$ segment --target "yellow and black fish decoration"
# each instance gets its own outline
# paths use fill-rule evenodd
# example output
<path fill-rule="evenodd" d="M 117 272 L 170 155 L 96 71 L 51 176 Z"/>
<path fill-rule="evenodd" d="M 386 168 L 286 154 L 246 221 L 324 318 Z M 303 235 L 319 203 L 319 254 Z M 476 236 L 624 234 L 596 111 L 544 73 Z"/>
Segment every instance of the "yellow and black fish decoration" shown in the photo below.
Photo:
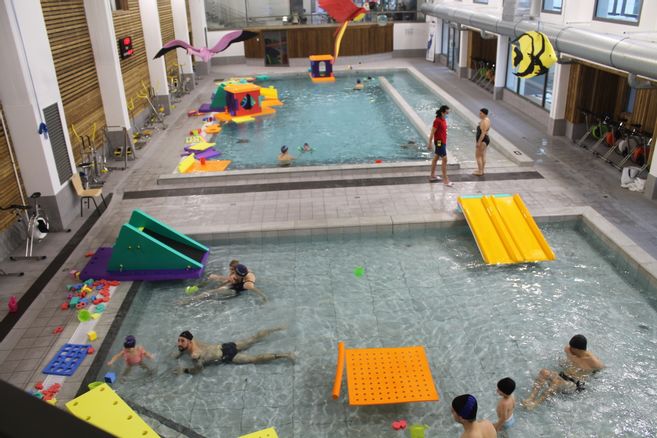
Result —
<path fill-rule="evenodd" d="M 522 34 L 512 42 L 513 58 L 513 66 L 516 70 L 513 75 L 526 79 L 546 73 L 553 64 L 557 62 L 557 57 L 553 47 L 546 35 L 542 33 L 534 31 L 530 31 Z"/>

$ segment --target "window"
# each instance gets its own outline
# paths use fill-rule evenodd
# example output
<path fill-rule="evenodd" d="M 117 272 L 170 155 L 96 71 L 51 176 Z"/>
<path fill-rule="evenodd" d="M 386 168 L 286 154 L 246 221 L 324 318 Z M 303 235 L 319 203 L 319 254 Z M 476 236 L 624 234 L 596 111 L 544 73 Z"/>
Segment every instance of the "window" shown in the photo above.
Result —
<path fill-rule="evenodd" d="M 486 5 L 488 4 L 488 0 L 473 0 L 473 3 L 478 4 L 486 4 Z"/>
<path fill-rule="evenodd" d="M 597 0 L 594 18 L 599 19 L 606 20 L 621 21 L 629 23 L 637 23 L 638 25 L 643 0 Z"/>
<path fill-rule="evenodd" d="M 448 38 L 449 22 L 442 20 L 442 27 L 441 48 L 441 54 L 446 55 L 447 55 L 448 51 Z"/>
<path fill-rule="evenodd" d="M 562 10 L 562 0 L 543 0 L 542 11 L 544 12 L 561 14 Z"/>
<path fill-rule="evenodd" d="M 512 63 L 513 55 L 513 49 L 510 45 L 507 66 L 506 89 L 514 93 L 519 95 L 541 107 L 550 110 L 552 105 L 552 99 L 554 76 L 554 67 L 549 69 L 547 73 L 542 75 L 533 77 L 528 79 L 523 79 L 519 78 L 513 74 L 513 67 Z"/>
<path fill-rule="evenodd" d="M 125 10 L 129 10 L 129 1 L 127 0 L 110 0 L 110 4 L 113 12 L 114 11 Z"/>

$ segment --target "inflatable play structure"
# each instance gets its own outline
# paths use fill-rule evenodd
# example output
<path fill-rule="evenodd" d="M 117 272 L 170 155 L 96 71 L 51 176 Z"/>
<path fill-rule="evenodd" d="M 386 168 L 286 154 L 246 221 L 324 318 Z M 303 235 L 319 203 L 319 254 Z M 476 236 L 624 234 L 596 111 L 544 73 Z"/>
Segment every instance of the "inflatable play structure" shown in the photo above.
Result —
<path fill-rule="evenodd" d="M 272 107 L 284 105 L 278 98 L 278 92 L 273 86 L 267 87 L 260 87 L 252 82 L 257 78 L 241 78 L 239 79 L 231 79 L 218 83 L 217 87 L 210 103 L 203 104 L 198 108 L 199 113 L 212 113 L 216 121 L 225 122 L 243 123 L 255 120 L 254 117 L 276 113 Z"/>
<path fill-rule="evenodd" d="M 346 362 L 349 404 L 359 406 L 368 405 L 397 404 L 401 403 L 439 401 L 439 396 L 431 372 L 424 346 L 418 346 L 391 348 L 345 349 L 344 342 L 339 342 L 335 379 L 332 392 L 333 399 L 337 400 L 340 395 L 343 375 Z"/>
<path fill-rule="evenodd" d="M 556 257 L 536 223 L 519 195 L 500 194 L 489 196 L 484 195 L 462 196 L 458 197 L 457 202 L 470 227 L 483 258 L 486 264 L 507 264 L 555 260 Z"/>
<path fill-rule="evenodd" d="M 68 402 L 66 406 L 70 413 L 84 421 L 114 436 L 121 437 L 137 437 L 154 438 L 159 436 L 120 396 L 116 394 L 108 384 L 102 383 L 87 392 Z"/>
<path fill-rule="evenodd" d="M 335 79 L 332 68 L 334 60 L 333 55 L 313 55 L 309 57 L 310 63 L 310 68 L 309 75 L 312 82 L 316 83 L 331 82 L 335 82 Z"/>
<path fill-rule="evenodd" d="M 209 248 L 182 234 L 138 209 L 133 211 L 129 222 L 123 225 L 112 248 L 99 248 L 79 275 L 83 281 L 89 278 L 111 280 L 148 280 L 152 281 L 197 278 L 202 276 L 209 253 Z"/>

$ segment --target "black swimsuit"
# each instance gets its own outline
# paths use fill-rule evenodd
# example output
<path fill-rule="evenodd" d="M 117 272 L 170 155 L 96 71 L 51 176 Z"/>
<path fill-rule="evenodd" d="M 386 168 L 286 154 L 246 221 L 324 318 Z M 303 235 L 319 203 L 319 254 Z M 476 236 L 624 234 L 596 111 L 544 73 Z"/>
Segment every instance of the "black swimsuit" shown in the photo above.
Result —
<path fill-rule="evenodd" d="M 480 126 L 477 126 L 476 137 L 476 142 L 478 143 L 482 133 L 481 128 Z M 485 135 L 483 141 L 487 146 L 490 142 L 488 135 Z"/>
<path fill-rule="evenodd" d="M 238 354 L 238 351 L 235 342 L 229 342 L 221 344 L 222 353 L 221 362 L 226 363 L 232 362 L 233 358 Z"/>
<path fill-rule="evenodd" d="M 576 386 L 576 390 L 579 391 L 583 391 L 585 388 L 585 382 L 583 382 L 579 380 L 567 375 L 563 372 L 559 372 L 559 377 L 566 381 L 573 382 Z"/>

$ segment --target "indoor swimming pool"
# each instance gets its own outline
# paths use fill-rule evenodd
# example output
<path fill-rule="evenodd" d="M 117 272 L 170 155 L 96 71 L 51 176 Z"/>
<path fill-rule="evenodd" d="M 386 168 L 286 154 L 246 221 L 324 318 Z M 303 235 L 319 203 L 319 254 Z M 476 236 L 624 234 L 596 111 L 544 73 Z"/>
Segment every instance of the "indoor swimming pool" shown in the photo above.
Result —
<path fill-rule="evenodd" d="M 259 117 L 253 122 L 241 124 L 227 123 L 214 140 L 222 153 L 220 159 L 233 160 L 229 169 L 276 167 L 281 145 L 287 145 L 291 154 L 296 158 L 293 166 L 305 166 L 339 164 L 373 164 L 379 160 L 384 163 L 420 160 L 426 160 L 426 138 L 429 133 L 418 133 L 379 85 L 374 72 L 360 72 L 351 74 L 339 73 L 335 83 L 314 84 L 306 76 L 271 79 L 257 84 L 266 87 L 273 85 L 278 91 L 280 100 L 284 102 L 284 106 L 276 107 L 276 115 Z M 366 86 L 360 91 L 352 91 L 357 79 L 361 79 Z M 312 148 L 312 152 L 302 152 L 298 150 L 307 142 Z M 420 149 L 413 147 L 408 148 L 400 147 L 410 142 L 422 145 Z M 370 81 L 366 79 L 368 75 L 372 77 Z"/>
<path fill-rule="evenodd" d="M 449 228 L 374 234 L 336 234 L 224 241 L 214 243 L 207 272 L 225 272 L 229 260 L 237 258 L 257 275 L 257 284 L 270 298 L 264 306 L 249 293 L 227 301 L 208 300 L 180 306 L 189 282 L 143 283 L 123 319 L 110 353 L 119 351 L 125 336 L 131 334 L 157 357 L 157 371 L 151 376 L 138 369 L 114 387 L 124 399 L 205 436 L 234 437 L 274 425 L 280 437 L 399 437 L 389 426 L 396 419 L 428 425 L 427 437 L 457 436 L 460 429 L 449 414 L 452 397 L 469 391 L 479 399 L 479 417 L 495 420 L 496 381 L 508 375 L 517 381 L 516 400 L 525 398 L 540 367 L 555 369 L 569 339 L 578 332 L 588 336 L 590 349 L 608 366 L 578 394 L 557 396 L 532 412 L 516 407 L 516 424 L 508 436 L 613 437 L 651 437 L 657 434 L 653 400 L 657 394 L 657 299 L 655 291 L 578 221 L 540 225 L 558 258 L 555 262 L 507 266 L 485 266 L 469 230 L 461 224 Z M 440 402 L 370 407 L 349 407 L 344 383 L 340 400 L 331 400 L 338 341 L 344 341 L 348 348 L 425 345 Z M 294 364 L 284 360 L 258 365 L 209 365 L 198 375 L 174 375 L 173 368 L 190 363 L 173 359 L 179 332 L 189 329 L 198 340 L 215 343 L 243 339 L 258 330 L 283 324 L 289 327 L 250 348 L 251 353 L 295 351 L 299 356 Z M 355 274 L 358 267 L 365 268 L 362 277 Z M 105 365 L 98 375 L 100 379 L 108 369 Z"/>

